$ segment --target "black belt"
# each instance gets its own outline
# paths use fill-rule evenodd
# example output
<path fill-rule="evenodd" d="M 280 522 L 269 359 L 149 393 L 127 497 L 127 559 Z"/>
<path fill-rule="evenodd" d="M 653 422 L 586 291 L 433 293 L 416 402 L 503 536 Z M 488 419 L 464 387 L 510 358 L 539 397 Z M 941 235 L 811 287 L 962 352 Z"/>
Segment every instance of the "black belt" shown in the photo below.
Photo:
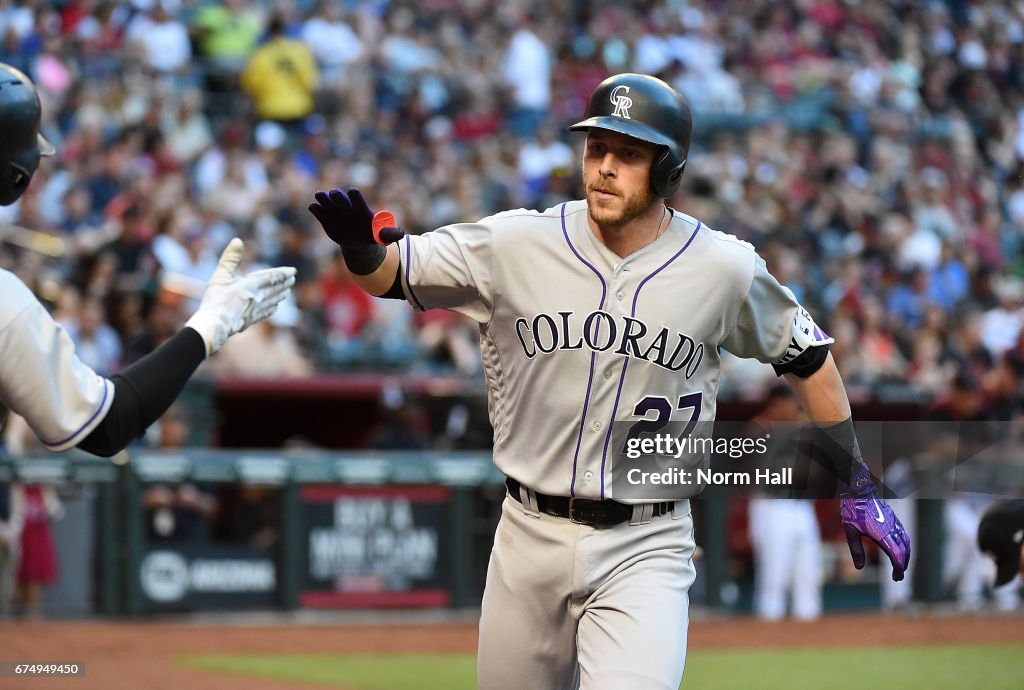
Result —
<path fill-rule="evenodd" d="M 615 526 L 632 518 L 634 506 L 611 500 L 600 500 L 546 495 L 535 492 L 538 512 L 557 517 L 570 519 L 572 522 L 598 528 Z M 673 501 L 650 504 L 654 508 L 650 518 L 660 517 L 672 511 L 676 505 Z M 520 489 L 522 485 L 516 480 L 508 477 L 505 482 L 509 495 L 522 504 Z"/>

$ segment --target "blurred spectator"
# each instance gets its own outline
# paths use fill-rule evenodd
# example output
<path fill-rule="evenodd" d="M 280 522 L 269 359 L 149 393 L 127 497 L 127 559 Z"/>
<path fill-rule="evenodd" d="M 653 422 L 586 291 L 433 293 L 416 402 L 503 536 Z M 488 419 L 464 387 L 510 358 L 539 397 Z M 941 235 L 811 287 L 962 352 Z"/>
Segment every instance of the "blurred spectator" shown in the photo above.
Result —
<path fill-rule="evenodd" d="M 162 277 L 165 283 L 173 275 L 175 280 L 184 281 L 189 291 L 198 296 L 216 267 L 218 257 L 208 244 L 206 233 L 198 214 L 185 207 L 178 209 L 165 219 L 159 232 L 151 243 L 151 250 L 162 271 Z"/>
<path fill-rule="evenodd" d="M 574 151 L 565 143 L 556 139 L 554 129 L 549 125 L 543 125 L 538 130 L 536 137 L 526 142 L 519 153 L 519 170 L 523 187 L 522 199 L 530 206 L 548 191 L 548 184 L 552 171 L 574 167 Z"/>
<path fill-rule="evenodd" d="M 543 122 L 551 102 L 551 86 L 552 64 L 550 49 L 536 33 L 534 17 L 524 13 L 518 20 L 518 25 L 511 34 L 503 59 L 503 81 L 511 92 L 511 111 L 508 116 L 508 127 L 517 137 L 528 137 L 534 134 Z"/>
<path fill-rule="evenodd" d="M 161 119 L 160 127 L 167 140 L 170 151 L 176 159 L 187 165 L 193 162 L 213 141 L 213 134 L 211 124 L 202 109 L 203 93 L 196 89 L 189 89 L 180 93 L 176 103 L 164 110 Z"/>
<path fill-rule="evenodd" d="M 279 249 L 274 256 L 270 257 L 269 264 L 274 265 L 281 265 L 296 267 L 296 283 L 305 283 L 316 280 L 317 270 L 316 260 L 308 254 L 307 243 L 308 239 L 302 228 L 296 224 L 285 221 L 281 225 L 277 233 L 281 239 Z"/>
<path fill-rule="evenodd" d="M 13 484 L 3 482 L 0 486 L 0 620 L 9 617 L 12 612 L 15 590 L 15 574 L 18 567 L 23 516 L 16 511 L 17 506 L 13 505 Z"/>
<path fill-rule="evenodd" d="M 62 154 L 37 172 L 37 184 L 15 205 L 0 210 L 0 220 L 63 235 L 66 254 L 51 258 L 7 244 L 0 246 L 0 264 L 13 267 L 50 300 L 64 283 L 103 303 L 129 360 L 161 336 L 152 324 L 174 314 L 160 305 L 159 284 L 190 292 L 160 273 L 191 272 L 204 281 L 204 257 L 238 233 L 264 262 L 281 253 L 301 262 L 299 339 L 322 368 L 478 370 L 456 353 L 477 335 L 458 321 L 412 322 L 401 310 L 360 305 L 346 291 L 318 235 L 303 235 L 310 191 L 351 185 L 374 191 L 373 207 L 391 207 L 411 232 L 475 218 L 518 205 L 545 208 L 580 196 L 576 147 L 563 126 L 579 117 L 594 86 L 610 72 L 632 69 L 656 74 L 678 85 L 692 99 L 695 129 L 684 181 L 671 206 L 754 244 L 836 341 L 833 351 L 845 377 L 868 394 L 902 393 L 925 404 L 946 394 L 951 371 L 971 368 L 999 415 L 1021 414 L 1007 358 L 1020 339 L 1024 237 L 1024 12 L 1015 5 L 988 0 L 969 4 L 860 2 L 647 3 L 627 11 L 613 2 L 441 3 L 370 3 L 153 0 L 149 2 L 8 3 L 0 7 L 0 57 L 34 77 L 45 100 L 43 129 Z M 722 391 L 756 399 L 773 379 L 770 370 L 729 364 L 723 369 Z M 254 99 L 241 92 L 240 76 L 251 63 Z M 279 50 L 288 60 L 263 62 Z"/>
<path fill-rule="evenodd" d="M 948 243 L 943 243 L 939 261 L 932 271 L 930 277 L 930 292 L 933 302 L 940 307 L 944 312 L 949 313 L 969 294 L 969 274 L 961 259 L 957 255 L 952 245 Z"/>
<path fill-rule="evenodd" d="M 63 507 L 52 486 L 12 484 L 11 501 L 15 512 L 22 516 L 20 539 L 20 553 L 17 572 L 17 593 L 15 599 L 16 611 L 24 617 L 33 619 L 41 616 L 41 601 L 44 588 L 58 579 L 57 555 L 54 547 L 50 524 L 62 517 Z"/>
<path fill-rule="evenodd" d="M 331 89 L 339 89 L 346 81 L 346 69 L 363 54 L 363 47 L 359 37 L 346 22 L 342 4 L 328 0 L 318 0 L 311 14 L 302 24 L 299 35 L 302 41 L 309 46 L 316 59 L 322 75 L 323 82 Z"/>
<path fill-rule="evenodd" d="M 264 184 L 266 171 L 261 162 L 251 160 L 240 150 L 231 150 L 225 158 L 222 176 L 216 181 L 215 185 L 204 194 L 201 202 L 204 208 L 218 215 L 236 227 L 245 227 L 253 222 L 261 205 L 266 199 L 270 191 L 269 184 Z"/>
<path fill-rule="evenodd" d="M 239 88 L 238 79 L 250 55 L 254 51 L 263 29 L 263 12 L 261 4 L 248 0 L 226 0 L 216 3 L 207 3 L 196 12 L 191 27 L 192 42 L 201 61 L 205 75 L 204 85 L 208 95 L 206 106 L 214 119 L 228 118 L 236 112 L 235 102 Z"/>
<path fill-rule="evenodd" d="M 127 25 L 126 36 L 129 46 L 138 52 L 143 58 L 143 64 L 162 76 L 167 76 L 184 73 L 190 64 L 191 54 L 191 46 L 187 27 L 173 15 L 180 7 L 180 0 L 152 0 L 147 10 L 135 16 Z"/>
<path fill-rule="evenodd" d="M 285 36 L 284 18 L 275 14 L 268 25 L 266 42 L 254 51 L 241 76 L 241 87 L 252 97 L 255 114 L 258 118 L 287 124 L 300 126 L 303 119 L 312 113 L 314 105 L 314 93 L 319 76 L 315 58 L 308 45 Z"/>
<path fill-rule="evenodd" d="M 931 303 L 931 298 L 928 292 L 927 274 L 922 268 L 916 267 L 909 271 L 901 281 L 889 294 L 887 305 L 889 316 L 897 326 L 907 329 L 913 329 L 921 326 L 926 309 Z"/>
<path fill-rule="evenodd" d="M 155 448 L 164 450 L 179 449 L 189 445 L 189 440 L 192 430 L 192 415 L 186 403 L 179 400 L 172 404 L 153 426 L 146 433 L 147 444 Z"/>
<path fill-rule="evenodd" d="M 144 329 L 137 332 L 135 336 L 127 342 L 125 346 L 122 365 L 126 366 L 152 351 L 173 335 L 184 323 L 183 295 L 162 287 L 148 302 Z"/>
<path fill-rule="evenodd" d="M 209 537 L 213 516 L 217 507 L 214 497 L 194 484 L 186 482 L 175 486 L 160 484 L 148 485 L 142 492 L 142 504 L 148 540 L 206 541 Z M 190 412 L 186 404 L 179 400 L 172 404 L 156 423 L 147 430 L 146 437 L 148 445 L 160 450 L 172 450 L 187 447 L 192 428 Z"/>
<path fill-rule="evenodd" d="M 858 354 L 860 363 L 859 372 L 863 379 L 871 383 L 895 380 L 903 376 L 907 368 L 907 364 L 900 352 L 893 336 L 885 326 L 884 320 L 885 316 L 880 304 L 873 298 L 863 300 L 861 307 L 862 317 L 859 350 Z"/>
<path fill-rule="evenodd" d="M 380 450 L 424 450 L 430 448 L 431 442 L 429 421 L 425 410 L 420 400 L 410 392 L 402 389 L 401 384 L 390 378 L 383 383 L 378 403 L 380 422 L 371 434 L 366 444 L 368 448 Z"/>
<path fill-rule="evenodd" d="M 953 371 L 953 365 L 942 361 L 942 344 L 936 337 L 927 333 L 918 333 L 913 341 L 911 358 L 906 373 L 907 382 L 926 394 L 933 395 L 946 390 L 952 377 Z"/>
<path fill-rule="evenodd" d="M 324 267 L 320 279 L 321 302 L 324 310 L 327 352 L 332 361 L 344 362 L 364 357 L 365 353 L 361 337 L 372 318 L 377 304 L 359 287 L 352 280 L 340 251 L 334 251 L 332 255 L 332 261 Z"/>
<path fill-rule="evenodd" d="M 1000 304 L 984 313 L 981 324 L 981 341 L 989 352 L 994 356 L 999 356 L 1015 344 L 1024 326 L 1024 279 L 1008 278 L 999 283 L 996 289 Z"/>
<path fill-rule="evenodd" d="M 920 172 L 921 197 L 913 206 L 913 221 L 916 228 L 933 234 L 937 239 L 958 245 L 962 242 L 957 223 L 946 204 L 947 178 L 942 171 L 934 167 L 928 167 Z M 936 266 L 924 266 L 929 269 Z"/>
<path fill-rule="evenodd" d="M 386 304 L 374 304 L 372 317 L 363 333 L 363 339 L 368 351 L 370 363 L 382 368 L 396 368 L 408 369 L 410 365 L 418 362 L 420 353 L 418 348 L 415 316 L 407 306 L 398 301 L 391 301 Z"/>
<path fill-rule="evenodd" d="M 280 489 L 251 485 L 241 486 L 226 486 L 220 490 L 217 500 L 218 507 L 213 521 L 212 536 L 216 541 L 246 546 L 257 549 L 265 550 L 275 548 L 280 538 L 281 512 Z"/>
<path fill-rule="evenodd" d="M 209 538 L 212 518 L 217 506 L 215 499 L 191 483 L 184 483 L 176 486 L 159 484 L 148 486 L 142 493 L 142 505 L 148 541 L 205 541 Z"/>
<path fill-rule="evenodd" d="M 121 343 L 116 332 L 106 321 L 104 306 L 98 298 L 90 297 L 81 302 L 75 322 L 62 323 L 74 343 L 77 356 L 97 373 L 108 377 L 119 370 L 122 351 Z"/>
<path fill-rule="evenodd" d="M 223 135 L 215 144 L 204 151 L 197 160 L 192 172 L 192 178 L 196 193 L 202 203 L 201 210 L 211 215 L 211 220 L 224 222 L 237 214 L 244 218 L 250 217 L 253 211 L 242 208 L 236 211 L 234 205 L 226 209 L 205 202 L 206 197 L 221 184 L 228 173 L 229 164 L 240 168 L 240 172 L 234 171 L 233 175 L 240 175 L 241 179 L 237 184 L 244 189 L 246 194 L 259 195 L 264 194 L 269 188 L 268 174 L 264 164 L 255 151 L 248 149 L 245 145 L 250 130 L 242 123 L 234 123 L 225 129 Z M 225 211 L 232 211 L 230 217 Z"/>
<path fill-rule="evenodd" d="M 469 376 L 479 373 L 481 366 L 478 342 L 479 334 L 476 324 L 468 318 L 450 311 L 433 310 L 415 314 L 418 325 L 417 341 L 428 362 L 440 367 L 453 366 L 461 374 Z"/>
<path fill-rule="evenodd" d="M 58 562 L 50 525 L 63 516 L 63 507 L 53 487 L 49 485 L 10 483 L 8 487 L 8 535 L 17 537 L 17 557 L 14 583 L 13 610 L 16 616 L 32 619 L 41 617 L 42 596 L 45 587 L 58 579 Z M 45 452 L 42 445 L 23 417 L 9 412 L 2 428 L 2 445 L 5 452 L 15 459 Z"/>
<path fill-rule="evenodd" d="M 95 256 L 96 264 L 106 265 L 108 260 L 112 261 L 111 269 L 114 273 L 114 280 L 109 283 L 99 276 L 87 292 L 101 296 L 97 291 L 118 290 L 141 291 L 150 284 L 156 267 L 156 262 L 150 250 L 149 242 L 154 231 L 143 208 L 136 204 L 130 204 L 115 221 L 119 230 L 117 236 L 99 249 Z"/>

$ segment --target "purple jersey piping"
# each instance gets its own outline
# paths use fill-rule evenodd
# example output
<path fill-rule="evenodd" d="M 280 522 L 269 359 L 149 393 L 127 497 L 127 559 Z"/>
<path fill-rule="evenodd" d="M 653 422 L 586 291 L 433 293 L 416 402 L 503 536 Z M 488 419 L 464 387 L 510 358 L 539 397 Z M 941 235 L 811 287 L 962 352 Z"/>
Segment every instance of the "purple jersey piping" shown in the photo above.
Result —
<path fill-rule="evenodd" d="M 420 302 L 413 289 L 410 279 L 411 255 L 411 245 L 408 233 L 405 238 L 407 260 L 405 262 L 405 281 L 409 291 L 409 294 L 412 298 L 416 306 L 421 310 L 425 310 L 424 306 Z"/>
<path fill-rule="evenodd" d="M 64 439 L 54 442 L 44 442 L 44 445 L 51 447 L 58 447 L 67 443 L 76 437 L 85 429 L 89 427 L 100 413 L 104 410 L 106 401 L 109 394 L 110 382 L 104 379 L 103 394 L 99 406 L 90 418 L 73 433 Z"/>
<path fill-rule="evenodd" d="M 575 496 L 575 485 L 579 456 L 589 403 L 589 398 L 591 393 L 594 376 L 596 357 L 596 352 L 592 352 L 591 356 L 588 380 L 579 428 L 576 446 L 573 458 L 570 491 L 570 496 Z M 599 310 L 603 310 L 607 291 L 607 287 L 603 277 L 596 267 L 584 259 L 572 244 L 567 231 L 565 216 L 565 203 L 563 203 L 560 212 L 563 235 L 571 252 L 598 277 L 601 283 L 601 298 Z"/>
<path fill-rule="evenodd" d="M 605 498 L 605 473 L 608 448 L 614 423 L 616 411 L 618 407 L 623 386 L 625 374 L 628 366 L 629 359 L 628 354 L 624 359 L 621 371 L 611 417 L 609 421 L 602 453 L 601 472 L 601 499 Z M 647 282 L 668 266 L 686 251 L 696 236 L 701 227 L 702 222 L 698 221 L 697 226 L 683 247 L 663 264 L 651 273 L 640 282 L 634 295 L 631 310 L 631 317 L 635 318 L 638 298 L 641 290 Z"/>

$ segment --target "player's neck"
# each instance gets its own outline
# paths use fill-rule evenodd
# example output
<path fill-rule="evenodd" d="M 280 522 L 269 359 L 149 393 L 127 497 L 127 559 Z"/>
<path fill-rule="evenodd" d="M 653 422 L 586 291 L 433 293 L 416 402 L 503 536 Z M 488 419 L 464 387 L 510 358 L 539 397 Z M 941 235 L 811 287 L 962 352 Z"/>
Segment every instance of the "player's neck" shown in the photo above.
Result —
<path fill-rule="evenodd" d="M 654 242 L 664 233 L 671 218 L 665 203 L 655 203 L 642 214 L 633 220 L 621 225 L 612 225 L 600 223 L 588 214 L 588 224 L 595 237 L 619 257 L 624 258 Z"/>

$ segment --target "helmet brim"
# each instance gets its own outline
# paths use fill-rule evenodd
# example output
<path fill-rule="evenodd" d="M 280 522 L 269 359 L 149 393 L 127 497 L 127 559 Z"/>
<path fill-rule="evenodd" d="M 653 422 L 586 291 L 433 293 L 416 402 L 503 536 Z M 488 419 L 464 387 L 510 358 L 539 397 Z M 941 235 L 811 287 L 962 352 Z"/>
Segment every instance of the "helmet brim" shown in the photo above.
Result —
<path fill-rule="evenodd" d="M 613 116 L 604 115 L 592 117 L 567 127 L 569 131 L 584 131 L 594 128 L 617 132 L 646 142 L 675 149 L 678 144 L 648 126 L 635 121 Z"/>
<path fill-rule="evenodd" d="M 37 148 L 41 157 L 47 157 L 55 155 L 56 150 L 53 144 L 49 141 L 40 133 L 37 136 Z"/>

